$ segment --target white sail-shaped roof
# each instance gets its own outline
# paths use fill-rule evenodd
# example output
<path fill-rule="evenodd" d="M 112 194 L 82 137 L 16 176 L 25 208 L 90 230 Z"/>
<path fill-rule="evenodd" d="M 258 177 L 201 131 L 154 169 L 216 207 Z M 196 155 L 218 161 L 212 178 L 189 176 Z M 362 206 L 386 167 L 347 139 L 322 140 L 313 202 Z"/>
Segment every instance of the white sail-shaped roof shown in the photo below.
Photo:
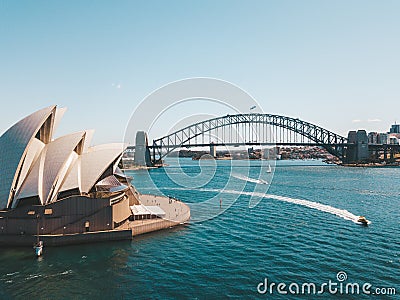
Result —
<path fill-rule="evenodd" d="M 61 192 L 74 189 L 79 189 L 80 192 L 81 190 L 81 166 L 82 156 L 79 156 L 77 160 L 74 163 L 68 175 L 65 179 L 60 189 L 60 193 Z M 90 146 L 91 141 L 93 137 L 94 131 L 95 130 L 86 130 L 85 140 L 84 143 L 83 152 L 87 152 Z"/>
<path fill-rule="evenodd" d="M 45 158 L 45 154 L 46 148 L 44 148 L 41 154 L 32 168 L 29 173 L 29 175 L 22 184 L 21 188 L 17 193 L 15 197 L 16 199 L 13 201 L 12 206 L 14 209 L 19 203 L 19 199 L 23 198 L 27 198 L 41 195 L 41 188 L 39 192 L 39 187 L 43 186 L 42 185 L 43 175 L 42 171 Z"/>
<path fill-rule="evenodd" d="M 95 131 L 92 129 L 90 130 L 86 130 L 86 133 L 84 145 L 84 151 L 86 152 L 91 145 L 91 144 L 93 137 Z"/>
<path fill-rule="evenodd" d="M 77 159 L 79 156 L 74 150 L 65 162 L 63 166 L 60 170 L 46 198 L 45 204 L 53 202 L 57 200 L 59 191 L 61 186 L 62 186 L 63 182 L 69 173 L 74 163 Z"/>
<path fill-rule="evenodd" d="M 81 175 L 80 176 L 81 170 L 81 156 L 79 156 L 75 161 L 72 166 L 61 187 L 59 191 L 61 192 L 70 190 L 75 189 L 79 189 L 80 192 L 81 190 L 81 183 L 80 185 L 81 179 L 80 181 Z"/>
<path fill-rule="evenodd" d="M 42 152 L 40 158 L 38 159 L 33 167 L 32 171 L 28 176 L 22 186 L 17 197 L 19 199 L 35 196 L 39 196 L 39 197 L 43 205 L 50 201 L 57 192 L 57 187 L 59 188 L 69 170 L 78 156 L 74 151 L 77 146 L 84 138 L 86 132 L 80 132 L 61 137 L 48 144 Z"/>
<path fill-rule="evenodd" d="M 43 171 L 44 172 L 43 181 L 43 202 L 47 203 L 50 199 L 52 191 L 52 188 L 56 188 L 56 185 L 64 178 L 60 175 L 67 175 L 65 174 L 61 174 L 63 168 L 69 168 L 72 164 L 74 160 L 71 155 L 75 156 L 73 152 L 76 147 L 84 138 L 86 132 L 77 132 L 79 133 L 72 134 L 58 138 L 53 142 L 49 144 L 49 148 L 46 153 L 46 158 Z M 66 173 L 67 169 L 63 171 Z"/>
<path fill-rule="evenodd" d="M 55 132 L 57 129 L 62 118 L 67 110 L 67 108 L 65 107 L 63 108 L 57 108 L 56 110 L 54 124 L 53 128 L 53 132 Z"/>
<path fill-rule="evenodd" d="M 6 131 L 0 138 L 0 209 L 7 208 L 13 196 L 14 192 L 18 185 L 21 174 L 21 170 L 27 154 L 27 150 L 31 142 L 39 132 L 44 142 L 47 142 L 51 136 L 56 106 L 51 106 L 36 112 L 21 120 Z M 30 163 L 31 158 L 28 158 L 27 163 Z M 45 124 L 47 128 L 42 128 Z"/>
<path fill-rule="evenodd" d="M 102 174 L 106 171 L 109 166 L 121 156 L 124 148 L 124 144 L 115 143 L 117 144 L 108 144 L 95 146 L 88 149 L 88 152 L 82 154 L 81 159 L 81 192 L 88 193 L 100 178 Z"/>
<path fill-rule="evenodd" d="M 35 138 L 33 138 L 29 145 L 25 159 L 22 167 L 20 177 L 19 175 L 19 180 L 17 184 L 16 191 L 19 191 L 26 177 L 31 170 L 33 166 L 37 159 L 40 155 L 45 146 L 45 144 L 41 141 Z"/>
<path fill-rule="evenodd" d="M 90 143 L 93 135 L 93 129 L 64 136 L 53 140 L 52 135 L 66 109 L 57 109 L 55 105 L 41 110 L 25 118 L 6 131 L 0 138 L 0 209 L 9 208 L 15 208 L 26 200 L 34 204 L 32 197 L 37 199 L 40 204 L 44 205 L 59 200 L 58 197 L 62 196 L 61 192 L 78 189 L 79 193 L 89 193 L 96 184 L 106 175 L 111 176 L 116 167 L 115 163 L 122 155 L 124 148 L 124 144 L 109 144 L 90 147 Z"/>

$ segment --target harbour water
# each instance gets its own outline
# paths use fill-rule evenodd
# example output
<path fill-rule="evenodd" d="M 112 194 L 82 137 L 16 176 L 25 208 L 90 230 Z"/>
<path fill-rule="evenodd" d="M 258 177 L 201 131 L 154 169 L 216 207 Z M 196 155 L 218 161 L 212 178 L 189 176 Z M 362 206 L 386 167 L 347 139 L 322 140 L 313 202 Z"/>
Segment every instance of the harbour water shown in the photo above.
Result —
<path fill-rule="evenodd" d="M 136 187 L 140 192 L 170 195 L 192 205 L 193 222 L 180 227 L 136 237 L 132 242 L 122 242 L 81 245 L 55 248 L 45 247 L 43 258 L 35 259 L 33 249 L 13 248 L 0 249 L 0 299 L 75 299 L 217 299 L 231 298 L 242 299 L 265 298 L 292 299 L 317 297 L 306 295 L 279 295 L 276 289 L 271 293 L 259 294 L 256 287 L 266 280 L 276 283 L 314 283 L 318 286 L 329 281 L 347 283 L 371 284 L 371 293 L 377 287 L 396 288 L 397 296 L 385 296 L 390 299 L 398 297 L 400 272 L 400 168 L 349 168 L 327 165 L 319 161 L 278 161 L 272 178 L 264 172 L 268 165 L 268 161 L 252 161 L 248 162 L 218 161 L 209 165 L 187 159 L 169 159 L 169 166 L 162 169 L 130 171 Z M 368 299 L 367 295 L 354 296 L 337 293 L 333 295 L 325 289 L 322 297 L 328 299 Z M 367 227 L 356 224 L 353 218 L 364 214 L 372 223 Z M 339 272 L 347 276 L 346 280 L 336 278 Z"/>

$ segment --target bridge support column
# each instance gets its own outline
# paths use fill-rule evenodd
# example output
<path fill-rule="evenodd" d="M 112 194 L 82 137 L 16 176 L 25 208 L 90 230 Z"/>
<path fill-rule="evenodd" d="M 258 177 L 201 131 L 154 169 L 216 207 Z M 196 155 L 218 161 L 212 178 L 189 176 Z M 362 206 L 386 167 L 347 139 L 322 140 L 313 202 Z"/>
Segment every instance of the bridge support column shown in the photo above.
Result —
<path fill-rule="evenodd" d="M 149 167 L 153 165 L 152 164 L 150 156 L 150 151 L 148 145 L 148 140 L 147 133 L 143 131 L 138 131 L 136 134 L 135 148 L 134 161 L 135 165 L 140 166 L 145 166 Z"/>
<path fill-rule="evenodd" d="M 384 154 L 383 158 L 386 163 L 387 159 L 387 147 L 385 144 L 384 149 Z"/>
<path fill-rule="evenodd" d="M 346 150 L 344 146 L 342 144 L 341 149 L 341 154 L 342 160 L 345 160 Z"/>
<path fill-rule="evenodd" d="M 212 144 L 211 142 L 210 147 L 210 155 L 215 158 L 216 158 L 217 154 L 216 151 L 216 147 L 213 142 Z"/>
<path fill-rule="evenodd" d="M 154 164 L 156 160 L 156 154 L 155 150 L 156 152 L 154 140 L 153 142 L 153 152 L 152 150 L 153 154 L 151 161 L 154 163 L 152 164 Z"/>
<path fill-rule="evenodd" d="M 349 144 L 346 149 L 345 163 L 352 163 L 356 161 L 357 159 L 357 148 L 355 144 Z"/>

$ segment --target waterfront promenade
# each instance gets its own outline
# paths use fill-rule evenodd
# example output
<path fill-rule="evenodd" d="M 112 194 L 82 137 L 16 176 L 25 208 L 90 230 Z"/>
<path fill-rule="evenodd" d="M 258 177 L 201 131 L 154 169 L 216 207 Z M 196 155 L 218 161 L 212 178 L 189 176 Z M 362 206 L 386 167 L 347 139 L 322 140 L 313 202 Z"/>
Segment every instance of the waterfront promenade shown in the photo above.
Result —
<path fill-rule="evenodd" d="M 165 212 L 165 216 L 162 218 L 141 220 L 129 221 L 121 226 L 121 230 L 128 229 L 132 230 L 132 236 L 134 236 L 146 233 L 171 227 L 184 224 L 189 221 L 190 217 L 190 210 L 189 206 L 182 202 L 176 199 L 164 196 L 150 195 L 143 194 L 140 198 L 141 203 L 146 206 L 158 206 Z"/>

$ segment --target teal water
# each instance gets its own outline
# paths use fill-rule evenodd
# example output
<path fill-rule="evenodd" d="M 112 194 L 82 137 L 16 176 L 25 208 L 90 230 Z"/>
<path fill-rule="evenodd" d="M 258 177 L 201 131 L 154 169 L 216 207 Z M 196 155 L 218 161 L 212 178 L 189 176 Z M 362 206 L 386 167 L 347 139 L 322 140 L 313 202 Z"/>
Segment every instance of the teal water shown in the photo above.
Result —
<path fill-rule="evenodd" d="M 266 278 L 271 282 L 286 284 L 312 282 L 319 285 L 330 280 L 338 282 L 337 272 L 347 272 L 347 282 L 372 284 L 371 292 L 377 287 L 396 287 L 397 296 L 376 296 L 376 298 L 395 299 L 400 292 L 400 221 L 400 168 L 348 168 L 326 165 L 318 161 L 278 161 L 272 182 L 268 174 L 264 174 L 265 161 L 253 161 L 246 167 L 243 162 L 218 161 L 216 165 L 204 165 L 200 169 L 198 161 L 183 159 L 169 161 L 169 166 L 163 169 L 131 172 L 136 188 L 144 193 L 162 193 L 176 197 L 192 205 L 193 221 L 181 227 L 144 235 L 129 242 L 106 243 L 52 248 L 45 248 L 43 259 L 34 259 L 32 249 L 18 248 L 0 249 L 0 299 L 148 299 L 252 299 L 256 298 L 303 299 L 325 298 L 330 299 L 369 299 L 364 295 L 329 294 L 326 290 L 323 295 L 278 295 L 276 288 L 272 295 L 257 293 L 257 285 Z M 341 216 L 347 214 L 333 209 L 345 210 L 354 215 L 365 215 L 372 222 L 369 227 L 363 227 Z M 332 206 L 332 213 L 290 202 L 305 200 Z M 232 173 L 254 179 L 260 177 L 271 183 L 268 191 L 266 186 L 232 177 Z M 248 208 L 251 195 L 257 195 L 252 200 L 256 207 Z M 219 208 L 219 199 L 223 200 L 223 209 Z M 284 196 L 287 201 L 281 201 L 277 196 Z M 195 205 L 206 200 L 206 205 Z M 266 192 L 272 197 L 262 197 Z"/>

